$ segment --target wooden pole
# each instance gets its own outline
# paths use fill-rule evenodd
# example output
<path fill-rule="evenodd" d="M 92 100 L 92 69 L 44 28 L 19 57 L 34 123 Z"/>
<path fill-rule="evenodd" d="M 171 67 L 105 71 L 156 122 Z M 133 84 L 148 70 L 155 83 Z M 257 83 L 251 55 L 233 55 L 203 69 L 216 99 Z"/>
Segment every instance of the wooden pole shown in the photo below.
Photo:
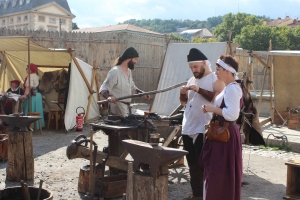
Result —
<path fill-rule="evenodd" d="M 29 82 L 28 86 L 29 88 L 28 101 L 28 112 L 32 113 L 31 112 L 31 96 L 30 81 L 31 83 L 30 78 L 30 74 L 29 72 L 27 81 L 29 81 L 28 84 Z M 30 40 L 28 37 L 28 68 L 29 68 L 28 70 L 30 71 Z"/>
<path fill-rule="evenodd" d="M 98 100 L 99 102 L 100 100 L 100 92 L 99 94 L 100 86 L 98 81 L 98 77 L 96 72 L 96 77 L 95 77 L 97 93 L 98 95 L 97 94 Z M 95 61 L 93 61 L 93 66 L 96 70 L 97 68 L 97 62 Z"/>
<path fill-rule="evenodd" d="M 87 124 L 88 117 L 89 115 L 91 102 L 93 97 L 94 92 L 94 90 L 92 94 L 91 92 L 88 98 L 88 101 L 87 112 L 85 116 L 85 121 Z M 92 78 L 91 87 L 93 90 L 94 86 L 96 80 L 97 82 L 96 77 L 96 70 L 95 66 L 93 66 Z"/>
<path fill-rule="evenodd" d="M 273 81 L 274 76 L 273 78 L 274 69 L 273 60 L 273 56 L 271 56 L 271 60 L 270 75 L 270 106 L 271 118 L 273 119 L 274 112 L 273 101 L 272 103 L 273 99 L 273 92 L 274 88 Z"/>
<path fill-rule="evenodd" d="M 89 174 L 90 184 L 89 182 L 90 189 L 89 187 L 90 191 L 89 191 L 91 195 L 92 193 L 92 189 L 93 191 L 92 187 L 93 181 L 93 170 L 94 170 L 92 166 L 93 166 L 93 135 L 94 133 L 92 129 L 90 131 L 90 170 Z"/>
<path fill-rule="evenodd" d="M 274 115 L 274 109 L 273 104 L 272 100 L 273 102 L 273 96 L 274 84 L 273 77 L 274 79 L 273 74 L 274 70 L 273 61 L 273 56 L 270 56 L 269 59 L 271 60 L 268 60 L 270 65 L 270 108 L 271 118 L 274 119 L 273 117 Z M 269 51 L 272 51 L 272 40 L 270 40 L 269 43 Z"/>
<path fill-rule="evenodd" d="M 126 196 L 126 200 L 134 200 L 133 197 L 133 164 L 132 162 L 128 162 L 128 168 L 127 181 Z"/>
<path fill-rule="evenodd" d="M 231 40 L 232 32 L 230 31 L 228 31 L 228 40 L 227 45 L 229 49 L 229 55 L 233 56 L 231 45 Z"/>
<path fill-rule="evenodd" d="M 82 70 L 77 60 L 73 54 L 71 49 L 67 43 L 66 45 L 66 49 L 67 47 L 68 51 L 70 54 L 72 58 L 72 60 L 73 60 L 81 75 L 84 80 L 85 83 L 88 88 L 90 93 L 94 93 L 94 92 L 91 87 Z"/>
<path fill-rule="evenodd" d="M 254 57 L 265 67 L 269 69 L 271 67 L 269 66 L 263 61 L 262 61 L 260 57 L 255 54 L 252 54 L 253 56 Z"/>
<path fill-rule="evenodd" d="M 253 81 L 254 79 L 253 64 L 253 62 L 251 54 L 250 54 L 249 58 L 250 62 L 249 64 L 250 76 L 250 80 Z M 252 84 L 251 82 L 250 87 L 250 88 L 248 89 L 253 90 L 253 82 Z"/>

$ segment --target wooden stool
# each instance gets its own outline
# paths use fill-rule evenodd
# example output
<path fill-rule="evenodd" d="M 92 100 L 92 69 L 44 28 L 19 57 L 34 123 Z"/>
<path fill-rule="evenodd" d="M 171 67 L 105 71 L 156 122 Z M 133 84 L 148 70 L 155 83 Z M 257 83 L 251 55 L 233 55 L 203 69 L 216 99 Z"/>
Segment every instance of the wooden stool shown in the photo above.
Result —
<path fill-rule="evenodd" d="M 34 133 L 36 130 L 36 124 L 38 121 L 39 125 L 40 134 L 42 134 L 42 126 L 40 118 L 39 120 L 33 123 L 34 125 Z M 40 116 L 40 113 L 38 112 L 28 112 L 27 116 Z"/>
<path fill-rule="evenodd" d="M 56 130 L 58 130 L 58 118 L 60 118 L 62 126 L 63 124 L 63 110 L 59 109 L 49 109 L 48 120 L 47 128 L 50 129 L 50 123 L 52 116 L 54 117 L 55 121 Z"/>

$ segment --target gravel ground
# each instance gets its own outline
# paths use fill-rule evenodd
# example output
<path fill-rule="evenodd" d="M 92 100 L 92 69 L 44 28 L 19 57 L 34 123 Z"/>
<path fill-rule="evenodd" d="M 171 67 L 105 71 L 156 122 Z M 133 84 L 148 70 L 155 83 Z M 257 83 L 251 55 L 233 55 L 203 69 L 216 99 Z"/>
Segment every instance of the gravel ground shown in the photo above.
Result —
<path fill-rule="evenodd" d="M 28 182 L 28 185 L 38 187 L 40 179 L 44 181 L 43 188 L 47 188 L 53 193 L 54 199 L 83 199 L 83 195 L 77 192 L 77 184 L 80 166 L 89 164 L 89 160 L 79 159 L 69 160 L 66 156 L 66 148 L 73 139 L 81 133 L 89 137 L 89 131 L 91 127 L 86 124 L 82 132 L 72 131 L 66 134 L 65 132 L 56 132 L 47 130 L 43 130 L 42 136 L 38 132 L 33 134 L 34 156 L 35 173 L 33 182 Z M 296 153 L 288 153 L 281 151 L 266 151 L 260 150 L 254 147 L 245 146 L 243 152 L 244 172 L 243 181 L 247 184 L 242 187 L 242 199 L 265 199 L 276 200 L 282 199 L 285 194 L 286 186 L 286 170 L 285 161 L 291 159 L 300 158 L 300 155 Z M 188 196 L 191 192 L 189 184 L 189 175 L 187 166 L 183 166 L 176 168 L 170 169 L 169 178 L 169 200 L 175 200 L 182 199 Z M 19 183 L 5 181 L 6 175 L 6 161 L 0 164 L 0 189 L 13 186 L 19 186 Z M 94 133 L 94 140 L 98 145 L 100 150 L 107 145 L 107 136 L 100 131 Z"/>

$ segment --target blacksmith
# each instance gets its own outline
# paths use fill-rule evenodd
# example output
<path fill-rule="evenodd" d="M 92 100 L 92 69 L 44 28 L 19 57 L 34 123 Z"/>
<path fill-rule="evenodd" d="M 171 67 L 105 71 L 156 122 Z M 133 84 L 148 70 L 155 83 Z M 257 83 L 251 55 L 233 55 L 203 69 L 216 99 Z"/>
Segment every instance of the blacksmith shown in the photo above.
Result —
<path fill-rule="evenodd" d="M 110 115 L 128 116 L 130 113 L 130 106 L 131 98 L 120 100 L 122 101 L 117 101 L 116 98 L 131 95 L 134 93 L 143 93 L 143 91 L 137 88 L 133 80 L 131 70 L 133 70 L 134 66 L 137 62 L 139 56 L 137 51 L 132 47 L 128 47 L 123 53 L 120 57 L 116 59 L 114 66 L 109 72 L 101 87 L 99 91 L 103 97 L 107 99 L 110 103 Z M 150 95 L 146 95 L 145 98 L 150 99 Z"/>
<path fill-rule="evenodd" d="M 203 168 L 199 167 L 198 161 L 203 145 L 203 137 L 205 130 L 204 125 L 208 124 L 212 117 L 212 113 L 203 113 L 201 107 L 205 104 L 213 104 L 214 97 L 222 91 L 224 87 L 224 83 L 218 80 L 215 74 L 211 72 L 210 63 L 205 55 L 199 50 L 195 48 L 192 48 L 187 56 L 187 60 L 190 68 L 194 76 L 190 78 L 186 86 L 182 86 L 180 93 L 180 101 L 182 105 L 186 106 L 184 113 L 182 128 L 182 134 L 184 149 L 189 152 L 186 156 L 189 168 L 190 176 L 190 182 L 192 190 L 192 195 L 185 199 L 203 199 Z"/>

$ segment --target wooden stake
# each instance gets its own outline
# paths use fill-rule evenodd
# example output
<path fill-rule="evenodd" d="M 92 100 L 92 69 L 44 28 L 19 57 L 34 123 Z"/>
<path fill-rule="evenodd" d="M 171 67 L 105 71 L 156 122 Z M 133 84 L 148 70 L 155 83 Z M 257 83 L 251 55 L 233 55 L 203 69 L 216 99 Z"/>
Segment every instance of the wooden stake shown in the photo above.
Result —
<path fill-rule="evenodd" d="M 93 136 L 94 132 L 91 128 L 90 133 L 90 174 L 89 172 L 90 178 L 89 176 L 90 180 L 90 185 L 89 183 L 90 189 L 90 194 L 92 194 L 92 187 L 93 179 L 92 181 L 93 174 L 93 170 L 94 170 L 92 166 L 93 166 Z"/>
<path fill-rule="evenodd" d="M 88 101 L 87 112 L 85 116 L 85 122 L 87 123 L 88 118 L 89 114 L 90 108 L 91 103 L 94 92 L 94 90 L 92 94 L 91 92 L 88 98 Z M 96 69 L 97 68 L 93 67 L 92 78 L 91 88 L 93 89 L 94 87 L 95 81 L 97 81 L 96 78 Z"/>
<path fill-rule="evenodd" d="M 134 200 L 133 197 L 133 164 L 132 162 L 128 162 L 128 167 L 127 182 L 126 195 L 126 199 L 129 200 Z"/>
<path fill-rule="evenodd" d="M 274 88 L 274 82 L 273 80 L 274 76 L 273 78 L 274 69 L 273 60 L 273 56 L 270 56 L 270 109 L 271 117 L 273 120 L 274 113 L 273 100 L 273 93 L 272 95 Z M 270 39 L 270 49 L 269 49 L 271 52 L 272 48 L 272 42 Z"/>

